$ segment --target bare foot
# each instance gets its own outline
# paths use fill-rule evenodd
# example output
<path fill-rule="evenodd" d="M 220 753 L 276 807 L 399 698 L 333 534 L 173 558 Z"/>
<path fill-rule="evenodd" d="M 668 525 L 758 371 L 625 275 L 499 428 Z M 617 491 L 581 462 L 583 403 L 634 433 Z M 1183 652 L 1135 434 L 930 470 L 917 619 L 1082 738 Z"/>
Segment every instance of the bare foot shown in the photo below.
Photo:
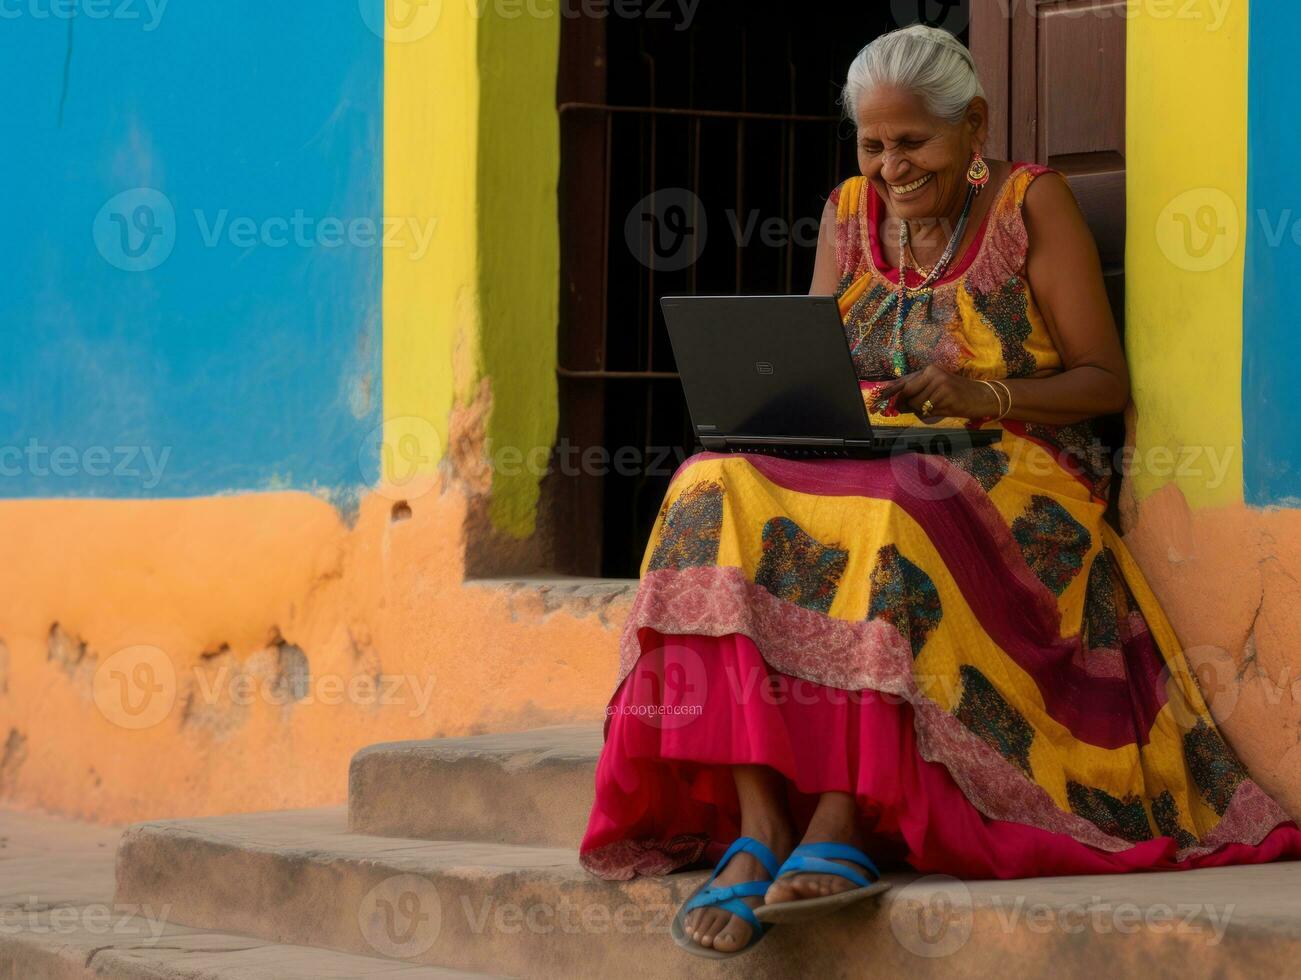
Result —
<path fill-rule="evenodd" d="M 755 932 L 753 925 L 723 908 L 707 908 L 693 908 L 683 921 L 684 932 L 697 944 L 717 950 L 721 953 L 732 953 L 745 947 Z M 743 851 L 732 856 L 713 883 L 713 888 L 726 888 L 730 885 L 738 885 L 745 881 L 768 881 L 771 876 L 755 855 Z M 742 837 L 752 837 L 767 847 L 781 864 L 791 850 L 791 838 L 789 830 L 777 829 L 764 831 L 752 829 L 742 829 Z M 761 894 L 754 897 L 739 899 L 751 908 L 758 908 L 765 901 Z"/>
<path fill-rule="evenodd" d="M 769 848 L 779 863 L 790 853 L 792 834 L 784 806 L 784 782 L 776 772 L 761 766 L 743 765 L 732 768 L 741 810 L 741 836 L 753 838 Z M 744 948 L 751 940 L 753 928 L 748 922 L 723 909 L 706 907 L 693 910 L 684 918 L 684 932 L 698 945 L 724 952 L 734 952 Z M 727 863 L 713 883 L 713 887 L 725 887 L 751 881 L 768 881 L 772 875 L 755 856 L 741 851 Z M 764 902 L 761 896 L 741 899 L 753 909 Z"/>
<path fill-rule="evenodd" d="M 827 842 L 844 843 L 862 849 L 864 841 L 859 825 L 857 808 L 852 797 L 842 793 L 828 793 L 823 796 L 800 845 Z M 795 873 L 785 875 L 775 881 L 764 896 L 764 904 L 776 904 L 826 896 L 861 887 L 849 879 L 833 874 Z M 851 861 L 835 860 L 861 876 L 871 878 L 869 870 Z"/>
<path fill-rule="evenodd" d="M 745 947 L 751 939 L 753 928 L 747 921 L 721 908 L 705 907 L 690 911 L 684 921 L 685 933 L 697 944 L 723 952 L 734 952 Z M 739 853 L 731 859 L 713 883 L 713 887 L 723 887 L 753 881 L 767 881 L 771 876 L 757 858 L 747 853 Z M 757 908 L 763 901 L 762 895 L 740 899 L 752 908 Z"/>

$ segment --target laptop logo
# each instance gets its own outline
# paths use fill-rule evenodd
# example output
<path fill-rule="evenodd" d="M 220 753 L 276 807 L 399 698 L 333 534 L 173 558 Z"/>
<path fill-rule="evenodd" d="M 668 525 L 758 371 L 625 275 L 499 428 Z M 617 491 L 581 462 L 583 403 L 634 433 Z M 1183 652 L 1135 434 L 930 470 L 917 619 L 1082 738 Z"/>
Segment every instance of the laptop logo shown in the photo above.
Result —
<path fill-rule="evenodd" d="M 774 367 L 771 362 L 763 361 L 759 361 L 755 363 L 756 370 L 759 375 L 770 375 L 774 374 Z"/>

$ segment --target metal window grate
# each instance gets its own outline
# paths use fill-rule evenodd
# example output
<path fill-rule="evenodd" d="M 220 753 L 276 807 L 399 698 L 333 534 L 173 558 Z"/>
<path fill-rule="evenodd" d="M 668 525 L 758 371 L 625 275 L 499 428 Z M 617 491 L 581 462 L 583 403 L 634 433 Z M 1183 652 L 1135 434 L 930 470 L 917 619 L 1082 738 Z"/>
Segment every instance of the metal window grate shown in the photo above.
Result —
<path fill-rule="evenodd" d="M 631 473 L 584 465 L 561 476 L 552 491 L 557 563 L 565 573 L 633 577 L 675 462 L 694 442 L 657 300 L 666 294 L 803 293 L 811 277 L 819 219 L 830 188 L 857 171 L 851 129 L 838 114 L 839 81 L 856 50 L 876 33 L 890 28 L 889 11 L 865 13 L 861 4 L 835 3 L 793 15 L 784 4 L 703 1 L 696 23 L 684 32 L 643 22 L 575 20 L 565 24 L 558 103 L 561 128 L 562 301 L 559 364 L 562 441 L 580 455 L 595 446 L 611 458 L 622 448 L 642 461 Z M 695 233 L 678 236 L 666 253 L 651 236 L 683 231 L 674 221 Z M 861 34 L 845 38 L 844 23 L 861 24 Z"/>

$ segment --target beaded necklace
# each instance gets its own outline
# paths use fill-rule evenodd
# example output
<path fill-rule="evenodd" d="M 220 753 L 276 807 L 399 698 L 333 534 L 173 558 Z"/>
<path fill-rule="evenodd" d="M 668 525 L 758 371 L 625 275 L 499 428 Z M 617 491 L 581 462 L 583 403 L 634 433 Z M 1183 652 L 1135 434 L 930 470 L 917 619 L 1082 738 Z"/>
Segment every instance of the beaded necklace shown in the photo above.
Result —
<path fill-rule="evenodd" d="M 892 366 L 896 377 L 900 377 L 907 372 L 907 361 L 903 350 L 902 341 L 906 308 L 905 301 L 908 296 L 925 296 L 928 304 L 928 320 L 931 314 L 931 304 L 933 300 L 933 286 L 944 274 L 954 257 L 965 232 L 979 187 L 973 184 L 969 187 L 964 206 L 955 229 L 940 259 L 917 287 L 907 286 L 908 254 L 910 250 L 910 233 L 907 219 L 900 219 L 899 248 L 899 287 L 895 297 L 897 307 L 891 349 Z M 918 271 L 923 272 L 918 262 Z"/>

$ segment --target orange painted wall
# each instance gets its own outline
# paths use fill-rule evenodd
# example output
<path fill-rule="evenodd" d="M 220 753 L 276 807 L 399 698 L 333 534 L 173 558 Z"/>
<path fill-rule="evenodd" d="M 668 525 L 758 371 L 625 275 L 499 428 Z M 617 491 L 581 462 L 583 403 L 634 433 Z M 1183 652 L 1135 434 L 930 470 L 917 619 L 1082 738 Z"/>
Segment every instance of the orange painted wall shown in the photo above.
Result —
<path fill-rule="evenodd" d="M 547 602 L 530 590 L 463 584 L 461 528 L 469 498 L 459 483 L 442 478 L 410 502 L 410 518 L 394 521 L 394 500 L 377 491 L 364 500 L 356 526 L 346 527 L 330 505 L 304 493 L 267 494 L 182 501 L 37 501 L 0 503 L 0 539 L 6 542 L 0 585 L 5 601 L 0 630 L 0 803 L 107 821 L 332 804 L 345 800 L 348 761 L 355 750 L 378 741 L 510 730 L 582 720 L 598 722 L 614 676 L 618 604 Z"/>
<path fill-rule="evenodd" d="M 1126 541 L 1164 607 L 1183 644 L 1212 712 L 1254 777 L 1293 815 L 1301 815 L 1301 658 L 1295 640 L 1301 633 L 1301 512 L 1294 510 L 1260 510 L 1237 504 L 1192 510 L 1177 485 L 1169 484 L 1130 510 Z"/>

